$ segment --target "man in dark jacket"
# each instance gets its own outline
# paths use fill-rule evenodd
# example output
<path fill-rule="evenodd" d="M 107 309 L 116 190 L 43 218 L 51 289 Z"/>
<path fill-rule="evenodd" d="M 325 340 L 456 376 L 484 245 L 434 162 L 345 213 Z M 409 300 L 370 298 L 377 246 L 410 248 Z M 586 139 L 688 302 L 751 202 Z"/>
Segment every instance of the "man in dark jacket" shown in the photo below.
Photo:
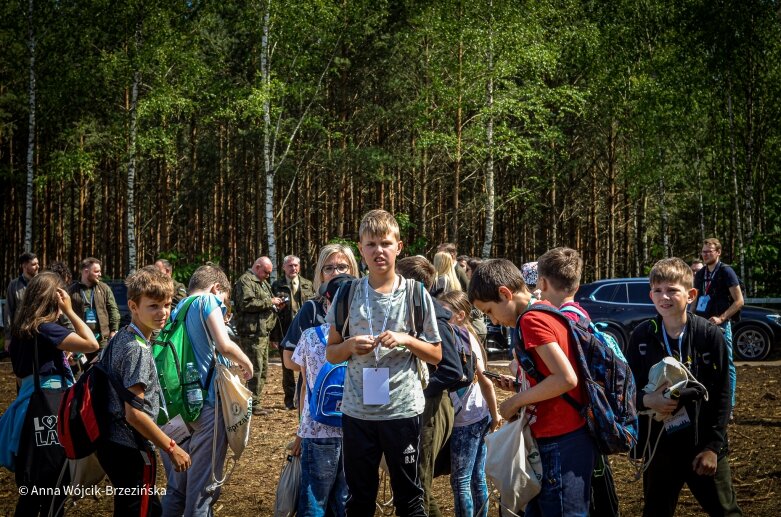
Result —
<path fill-rule="evenodd" d="M 93 331 L 102 349 L 106 346 L 109 340 L 118 332 L 120 324 L 120 313 L 111 288 L 105 283 L 101 281 L 102 272 L 101 267 L 101 261 L 93 257 L 88 257 L 82 261 L 80 268 L 81 273 L 80 280 L 71 285 L 68 291 L 71 296 L 73 309 Z"/>
<path fill-rule="evenodd" d="M 424 505 L 430 517 L 442 515 L 432 492 L 435 463 L 440 452 L 449 450 L 446 446 L 453 428 L 454 416 L 453 406 L 447 391 L 462 380 L 463 373 L 453 331 L 449 324 L 451 313 L 434 299 L 438 329 L 441 339 L 442 359 L 436 367 L 428 365 L 429 375 L 428 385 L 424 388 L 425 406 L 421 421 L 421 436 L 419 473 L 424 492 Z M 406 278 L 410 278 L 422 282 L 429 290 L 434 284 L 437 273 L 434 267 L 425 257 L 415 256 L 401 259 L 396 263 L 396 271 Z"/>
<path fill-rule="evenodd" d="M 628 361 L 638 386 L 636 405 L 638 412 L 652 411 L 661 416 L 659 422 L 641 414 L 637 457 L 642 455 L 647 467 L 643 474 L 644 516 L 673 516 L 680 491 L 685 483 L 707 514 L 729 516 L 742 515 L 732 486 L 728 457 L 727 424 L 731 407 L 729 393 L 728 363 L 724 337 L 719 328 L 707 320 L 685 311 L 696 293 L 690 268 L 682 259 L 672 258 L 658 261 L 650 273 L 651 297 L 660 315 L 641 324 L 633 331 L 628 348 Z M 671 392 L 667 382 L 648 387 L 650 368 L 669 356 L 684 364 L 697 380 Z"/>
<path fill-rule="evenodd" d="M 307 300 L 314 298 L 315 294 L 312 282 L 300 276 L 300 258 L 294 255 L 287 255 L 283 261 L 283 267 L 284 275 L 273 282 L 271 288 L 274 295 L 286 300 L 285 306 L 281 307 L 277 315 L 277 323 L 271 334 L 271 345 L 277 348 L 285 336 L 291 323 L 299 310 Z M 287 368 L 282 362 L 282 382 L 285 408 L 291 410 L 295 408 L 295 398 L 296 383 L 293 371 Z"/>
<path fill-rule="evenodd" d="M 20 256 L 18 261 L 21 273 L 18 277 L 11 280 L 7 288 L 6 309 L 4 316 L 4 323 L 6 339 L 5 345 L 7 351 L 11 341 L 11 328 L 16 310 L 20 303 L 24 292 L 30 280 L 37 275 L 39 268 L 39 262 L 36 255 L 29 252 L 25 252 Z"/>

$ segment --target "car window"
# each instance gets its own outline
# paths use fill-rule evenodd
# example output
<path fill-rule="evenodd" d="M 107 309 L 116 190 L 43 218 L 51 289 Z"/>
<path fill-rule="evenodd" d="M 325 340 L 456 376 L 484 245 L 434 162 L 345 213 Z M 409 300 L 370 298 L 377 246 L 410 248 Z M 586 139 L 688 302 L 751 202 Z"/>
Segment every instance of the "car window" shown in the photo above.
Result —
<path fill-rule="evenodd" d="M 644 282 L 633 282 L 627 284 L 628 292 L 628 297 L 629 303 L 652 305 L 652 302 L 649 296 L 650 288 L 648 284 Z"/>
<path fill-rule="evenodd" d="M 594 292 L 593 297 L 596 301 L 610 302 L 615 303 L 627 303 L 626 286 L 622 283 L 617 283 L 615 284 L 608 284 L 599 288 Z"/>

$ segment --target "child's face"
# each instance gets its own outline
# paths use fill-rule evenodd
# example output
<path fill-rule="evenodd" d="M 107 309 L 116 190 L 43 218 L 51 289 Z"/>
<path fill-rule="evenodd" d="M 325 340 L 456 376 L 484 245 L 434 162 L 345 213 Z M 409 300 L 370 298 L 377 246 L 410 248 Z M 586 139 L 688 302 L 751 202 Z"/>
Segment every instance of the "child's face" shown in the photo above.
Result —
<path fill-rule="evenodd" d="M 128 301 L 128 306 L 131 311 L 134 323 L 147 329 L 162 329 L 165 325 L 171 312 L 171 297 L 160 300 L 155 300 L 146 296 L 142 296 L 138 302 L 131 300 Z"/>
<path fill-rule="evenodd" d="M 683 314 L 686 310 L 687 305 L 692 302 L 696 293 L 695 289 L 688 289 L 679 283 L 671 282 L 660 282 L 652 285 L 650 296 L 658 312 L 662 317 L 671 316 L 677 317 Z"/>
<path fill-rule="evenodd" d="M 393 232 L 389 232 L 382 236 L 378 236 L 365 234 L 361 239 L 359 245 L 360 253 L 370 272 L 377 274 L 386 273 L 395 269 L 395 262 L 398 255 L 404 247 L 402 241 L 397 240 Z"/>
<path fill-rule="evenodd" d="M 453 307 L 446 303 L 442 303 L 441 305 L 451 312 L 451 317 L 449 323 L 459 326 L 463 325 L 465 320 L 465 316 L 463 311 L 456 311 Z"/>
<path fill-rule="evenodd" d="M 502 285 L 499 289 L 499 294 L 501 299 L 499 302 L 475 300 L 473 305 L 489 317 L 493 324 L 514 327 L 516 323 L 517 318 L 520 313 L 517 309 L 517 302 L 514 300 L 512 292 L 507 288 Z"/>

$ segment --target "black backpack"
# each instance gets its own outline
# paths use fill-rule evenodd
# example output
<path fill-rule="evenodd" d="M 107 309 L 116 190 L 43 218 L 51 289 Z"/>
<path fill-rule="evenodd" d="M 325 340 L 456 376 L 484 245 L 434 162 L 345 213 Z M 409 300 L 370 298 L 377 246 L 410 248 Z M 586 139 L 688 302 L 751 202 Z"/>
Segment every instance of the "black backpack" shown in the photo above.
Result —
<path fill-rule="evenodd" d="M 458 351 L 462 373 L 461 380 L 449 388 L 450 393 L 456 391 L 462 388 L 468 387 L 476 381 L 477 358 L 472 352 L 470 339 L 468 331 L 463 328 L 454 326 L 447 323 L 454 337 L 454 344 Z"/>

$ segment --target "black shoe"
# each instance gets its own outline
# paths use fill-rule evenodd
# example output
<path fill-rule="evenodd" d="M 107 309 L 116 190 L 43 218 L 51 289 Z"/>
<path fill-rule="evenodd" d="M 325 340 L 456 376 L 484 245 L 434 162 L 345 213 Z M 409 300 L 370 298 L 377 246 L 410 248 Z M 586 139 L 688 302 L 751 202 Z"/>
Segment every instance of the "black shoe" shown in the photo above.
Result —
<path fill-rule="evenodd" d="M 253 407 L 252 412 L 254 416 L 264 416 L 268 415 L 273 411 L 269 409 L 265 409 L 259 406 Z"/>

